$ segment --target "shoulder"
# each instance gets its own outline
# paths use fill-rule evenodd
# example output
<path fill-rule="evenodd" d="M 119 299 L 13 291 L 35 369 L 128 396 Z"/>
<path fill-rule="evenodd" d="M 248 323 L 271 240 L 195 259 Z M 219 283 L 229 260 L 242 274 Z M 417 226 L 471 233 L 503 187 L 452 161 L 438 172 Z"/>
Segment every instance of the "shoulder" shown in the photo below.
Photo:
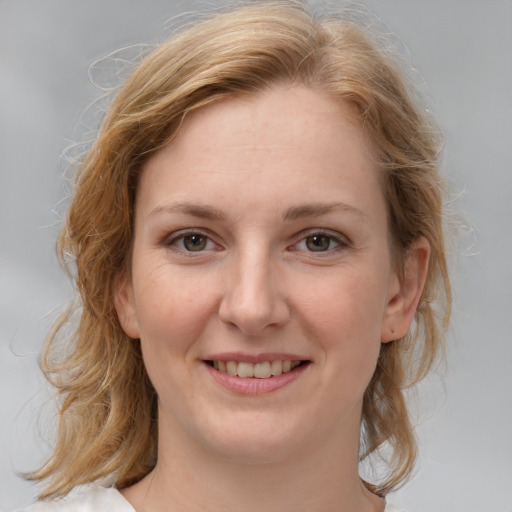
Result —
<path fill-rule="evenodd" d="M 384 512 L 406 512 L 405 510 L 401 509 L 400 509 L 389 503 L 387 503 L 385 508 Z"/>
<path fill-rule="evenodd" d="M 38 502 L 25 509 L 16 512 L 135 512 L 134 508 L 124 498 L 118 490 L 112 487 L 108 488 L 93 486 L 88 488 L 84 491 L 57 501 Z M 397 508 L 393 505 L 387 502 L 385 512 L 406 512 Z"/>
<path fill-rule="evenodd" d="M 38 502 L 18 512 L 135 512 L 132 506 L 125 499 L 118 490 L 112 487 L 108 488 L 92 486 L 83 491 L 60 500 L 52 501 Z"/>

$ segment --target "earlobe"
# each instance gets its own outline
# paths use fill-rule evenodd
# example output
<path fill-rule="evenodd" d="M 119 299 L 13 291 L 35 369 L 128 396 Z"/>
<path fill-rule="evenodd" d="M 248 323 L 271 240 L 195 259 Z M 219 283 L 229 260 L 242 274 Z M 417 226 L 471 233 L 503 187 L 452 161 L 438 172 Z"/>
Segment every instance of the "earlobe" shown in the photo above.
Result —
<path fill-rule="evenodd" d="M 424 237 L 420 237 L 411 244 L 406 256 L 402 275 L 394 275 L 394 282 L 390 287 L 390 297 L 386 309 L 381 332 L 381 342 L 385 343 L 404 337 L 409 331 L 419 304 L 427 278 L 430 253 L 430 244 Z"/>
<path fill-rule="evenodd" d="M 137 318 L 132 285 L 131 281 L 127 275 L 123 273 L 116 278 L 114 286 L 114 294 L 113 298 L 115 307 L 120 324 L 127 336 L 136 339 L 140 337 Z"/>

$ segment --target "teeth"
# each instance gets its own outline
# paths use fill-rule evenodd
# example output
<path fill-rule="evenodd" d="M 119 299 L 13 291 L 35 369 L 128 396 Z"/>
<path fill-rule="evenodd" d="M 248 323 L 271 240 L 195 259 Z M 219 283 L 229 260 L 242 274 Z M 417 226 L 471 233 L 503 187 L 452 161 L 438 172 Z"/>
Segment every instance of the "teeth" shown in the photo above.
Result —
<path fill-rule="evenodd" d="M 262 363 L 258 363 L 254 365 L 254 377 L 259 378 L 267 378 L 271 376 L 272 375 L 271 370 L 271 366 L 269 362 L 264 362 Z"/>
<path fill-rule="evenodd" d="M 273 376 L 280 375 L 282 372 L 282 363 L 280 360 L 276 360 L 271 362 L 271 373 Z"/>
<path fill-rule="evenodd" d="M 238 363 L 238 369 L 237 373 L 239 377 L 247 378 L 255 376 L 254 375 L 254 365 L 250 363 L 243 362 L 239 362 L 241 363 Z"/>
<path fill-rule="evenodd" d="M 237 375 L 238 365 L 237 363 L 233 361 L 230 361 L 226 363 L 227 371 L 228 374 L 234 376 L 236 376 Z"/>
<path fill-rule="evenodd" d="M 262 379 L 280 375 L 289 372 L 300 365 L 302 361 L 295 361 L 287 360 L 283 361 L 279 360 L 273 360 L 254 364 L 246 362 L 228 361 L 213 361 L 212 366 L 217 370 L 224 373 L 227 373 L 232 376 L 237 376 L 243 378 L 258 378 Z"/>

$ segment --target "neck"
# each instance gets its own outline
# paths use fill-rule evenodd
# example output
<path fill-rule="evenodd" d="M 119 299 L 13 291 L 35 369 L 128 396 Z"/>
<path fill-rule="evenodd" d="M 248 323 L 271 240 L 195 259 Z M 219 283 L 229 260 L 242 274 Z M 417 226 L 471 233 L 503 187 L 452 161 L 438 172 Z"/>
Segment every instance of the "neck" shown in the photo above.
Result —
<path fill-rule="evenodd" d="M 165 431 L 160 433 L 158 463 L 154 470 L 139 483 L 123 491 L 124 496 L 131 502 L 137 512 L 221 512 L 250 511 L 255 509 L 276 512 L 291 510 L 295 512 L 380 512 L 384 510 L 384 501 L 367 490 L 361 481 L 358 472 L 359 425 L 357 425 L 357 436 L 349 445 L 346 438 L 339 442 L 325 442 L 314 448 L 304 447 L 282 459 L 253 463 L 223 458 L 192 441 L 184 432 L 172 431 L 172 438 L 168 438 Z"/>

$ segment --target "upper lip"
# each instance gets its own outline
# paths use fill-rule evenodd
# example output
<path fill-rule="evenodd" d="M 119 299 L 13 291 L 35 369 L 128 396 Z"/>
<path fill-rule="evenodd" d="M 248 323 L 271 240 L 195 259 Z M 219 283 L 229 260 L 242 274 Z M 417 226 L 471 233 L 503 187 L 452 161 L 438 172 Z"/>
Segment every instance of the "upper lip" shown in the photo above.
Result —
<path fill-rule="evenodd" d="M 223 353 L 211 354 L 204 358 L 205 361 L 223 361 L 227 362 L 230 361 L 245 362 L 255 364 L 268 361 L 270 362 L 278 360 L 285 361 L 289 360 L 292 361 L 306 361 L 310 359 L 297 354 L 272 352 L 268 353 L 251 354 L 240 352 L 221 352 Z"/>

